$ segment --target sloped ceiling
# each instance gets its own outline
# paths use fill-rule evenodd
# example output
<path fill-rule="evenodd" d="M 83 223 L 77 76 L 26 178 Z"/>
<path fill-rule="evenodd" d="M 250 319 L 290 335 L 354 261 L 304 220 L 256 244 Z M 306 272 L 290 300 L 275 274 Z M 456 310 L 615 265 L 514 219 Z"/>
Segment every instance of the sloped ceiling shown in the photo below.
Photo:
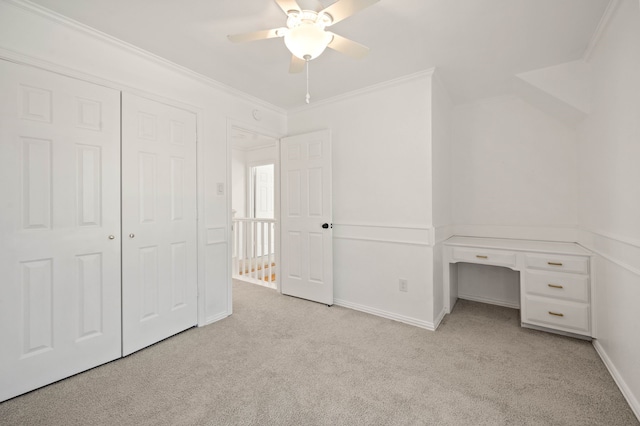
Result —
<path fill-rule="evenodd" d="M 436 67 L 456 104 L 485 97 L 509 93 L 516 74 L 581 58 L 610 0 L 381 0 L 380 2 L 333 26 L 332 31 L 368 46 L 372 50 L 364 60 L 355 60 L 328 49 L 324 54 L 310 63 L 312 102 Z M 285 26 L 285 16 L 273 0 L 33 0 L 33 2 L 228 85 L 285 109 L 295 108 L 304 105 L 305 75 L 288 73 L 290 56 L 281 39 L 264 40 L 245 44 L 234 44 L 227 41 L 226 35 Z M 324 0 L 324 6 L 331 4 L 332 0 Z"/>

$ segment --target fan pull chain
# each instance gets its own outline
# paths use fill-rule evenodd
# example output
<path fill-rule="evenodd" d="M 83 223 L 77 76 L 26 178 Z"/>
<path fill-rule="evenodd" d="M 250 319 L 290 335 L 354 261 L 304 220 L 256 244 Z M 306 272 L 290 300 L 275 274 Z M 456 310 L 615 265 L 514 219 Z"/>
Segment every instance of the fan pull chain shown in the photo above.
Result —
<path fill-rule="evenodd" d="M 309 83 L 309 60 L 307 60 L 305 61 L 306 73 L 306 89 L 307 91 L 305 100 L 308 105 L 310 102 Z"/>

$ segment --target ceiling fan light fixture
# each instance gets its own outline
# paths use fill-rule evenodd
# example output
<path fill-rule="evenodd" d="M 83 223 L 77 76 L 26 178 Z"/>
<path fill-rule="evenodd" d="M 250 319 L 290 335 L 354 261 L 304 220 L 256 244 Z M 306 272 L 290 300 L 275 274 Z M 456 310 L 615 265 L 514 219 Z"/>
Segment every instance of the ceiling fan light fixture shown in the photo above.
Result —
<path fill-rule="evenodd" d="M 311 60 L 322 54 L 332 39 L 332 36 L 324 30 L 324 26 L 322 23 L 310 22 L 302 19 L 297 25 L 291 26 L 284 37 L 284 42 L 289 51 L 295 56 L 304 60 Z"/>

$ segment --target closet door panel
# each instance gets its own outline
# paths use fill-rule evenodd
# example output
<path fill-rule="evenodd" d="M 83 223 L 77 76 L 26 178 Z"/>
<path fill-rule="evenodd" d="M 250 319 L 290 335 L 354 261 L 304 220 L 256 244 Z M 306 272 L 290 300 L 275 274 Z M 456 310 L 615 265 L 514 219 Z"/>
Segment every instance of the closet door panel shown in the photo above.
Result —
<path fill-rule="evenodd" d="M 175 107 L 125 93 L 123 97 L 122 182 L 123 222 L 123 353 L 127 355 L 197 324 L 196 181 L 196 115 Z"/>
<path fill-rule="evenodd" d="M 0 401 L 4 400 L 114 359 L 121 356 L 120 283 L 120 95 L 117 91 L 33 68 L 0 60 L 0 228 L 0 370 Z"/>

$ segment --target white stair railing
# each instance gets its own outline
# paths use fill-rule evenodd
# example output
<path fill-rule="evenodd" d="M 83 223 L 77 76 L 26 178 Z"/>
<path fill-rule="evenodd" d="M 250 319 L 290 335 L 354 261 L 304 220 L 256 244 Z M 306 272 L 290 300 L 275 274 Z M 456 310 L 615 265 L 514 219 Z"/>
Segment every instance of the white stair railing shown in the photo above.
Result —
<path fill-rule="evenodd" d="M 242 218 L 233 218 L 233 277 L 265 284 L 271 287 L 275 287 L 273 280 L 275 273 L 275 231 L 276 219 Z"/>

